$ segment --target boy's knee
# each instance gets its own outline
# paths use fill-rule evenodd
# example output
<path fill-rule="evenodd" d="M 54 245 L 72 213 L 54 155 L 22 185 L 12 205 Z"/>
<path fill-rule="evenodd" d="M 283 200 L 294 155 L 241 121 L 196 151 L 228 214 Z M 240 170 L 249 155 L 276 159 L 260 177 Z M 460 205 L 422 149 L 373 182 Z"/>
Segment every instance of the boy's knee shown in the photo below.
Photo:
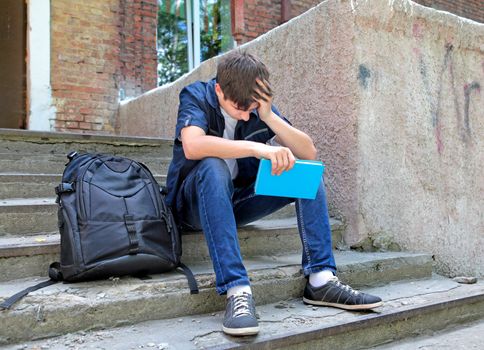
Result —
<path fill-rule="evenodd" d="M 198 175 L 205 179 L 214 180 L 218 182 L 222 181 L 231 182 L 231 175 L 228 167 L 226 163 L 223 159 L 215 157 L 208 157 L 201 160 L 198 171 Z"/>
<path fill-rule="evenodd" d="M 226 163 L 223 159 L 216 157 L 207 157 L 200 160 L 200 164 L 199 169 L 205 171 L 219 172 L 223 173 L 228 172 L 229 174 L 229 170 L 228 167 Z"/>

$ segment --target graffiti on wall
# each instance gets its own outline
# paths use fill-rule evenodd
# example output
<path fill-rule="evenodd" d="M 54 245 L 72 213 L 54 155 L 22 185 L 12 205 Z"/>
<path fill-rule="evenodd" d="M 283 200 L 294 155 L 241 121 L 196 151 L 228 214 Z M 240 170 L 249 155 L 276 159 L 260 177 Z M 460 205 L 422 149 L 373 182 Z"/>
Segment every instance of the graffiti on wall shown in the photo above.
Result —
<path fill-rule="evenodd" d="M 463 128 L 464 132 L 463 137 L 470 138 L 471 136 L 471 130 L 469 114 L 469 107 L 470 103 L 471 95 L 473 91 L 480 93 L 480 84 L 475 81 L 470 84 L 465 84 L 464 87 L 464 99 L 465 97 L 464 106 L 464 124 Z"/>
<path fill-rule="evenodd" d="M 370 76 L 371 78 L 371 73 L 370 71 L 365 65 L 361 64 L 359 66 L 358 79 L 360 83 L 360 85 L 366 89 L 367 87 L 368 89 L 369 82 Z"/>
<path fill-rule="evenodd" d="M 464 85 L 464 104 L 462 107 L 459 98 L 459 91 L 455 76 L 454 47 L 450 42 L 445 45 L 445 52 L 440 70 L 437 78 L 436 91 L 432 90 L 431 78 L 429 77 L 428 66 L 424 57 L 419 48 L 414 48 L 414 52 L 417 56 L 419 64 L 419 69 L 423 84 L 427 101 L 430 107 L 431 121 L 434 131 L 437 152 L 441 155 L 444 149 L 444 145 L 442 137 L 443 122 L 442 115 L 443 92 L 445 87 L 445 83 L 444 79 L 447 73 L 448 75 L 457 124 L 457 128 L 461 138 L 465 144 L 469 144 L 472 137 L 472 130 L 469 112 L 471 99 L 473 93 L 480 93 L 480 84 L 476 81 Z M 421 38 L 421 30 L 414 30 L 414 37 Z"/>

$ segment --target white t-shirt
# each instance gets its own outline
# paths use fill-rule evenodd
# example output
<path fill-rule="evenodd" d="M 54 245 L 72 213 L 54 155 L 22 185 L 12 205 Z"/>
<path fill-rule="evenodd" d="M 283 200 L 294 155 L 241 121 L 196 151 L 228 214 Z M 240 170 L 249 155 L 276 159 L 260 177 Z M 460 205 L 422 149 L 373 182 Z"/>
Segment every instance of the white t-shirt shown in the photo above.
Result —
<path fill-rule="evenodd" d="M 223 138 L 231 140 L 234 140 L 234 134 L 236 125 L 238 121 L 230 116 L 225 110 L 221 108 L 221 111 L 225 121 L 225 128 L 223 134 Z M 235 179 L 238 173 L 238 167 L 237 162 L 235 158 L 231 158 L 227 159 L 224 159 L 230 171 L 231 176 L 232 180 Z"/>
<path fill-rule="evenodd" d="M 225 121 L 225 128 L 223 134 L 223 138 L 231 140 L 234 140 L 234 134 L 236 125 L 238 121 L 230 116 L 224 109 L 220 108 Z M 235 179 L 238 174 L 238 166 L 236 158 L 229 158 L 224 160 L 228 167 L 231 174 L 231 180 Z M 280 144 L 275 141 L 276 136 L 268 140 L 266 144 L 273 146 L 280 146 Z"/>

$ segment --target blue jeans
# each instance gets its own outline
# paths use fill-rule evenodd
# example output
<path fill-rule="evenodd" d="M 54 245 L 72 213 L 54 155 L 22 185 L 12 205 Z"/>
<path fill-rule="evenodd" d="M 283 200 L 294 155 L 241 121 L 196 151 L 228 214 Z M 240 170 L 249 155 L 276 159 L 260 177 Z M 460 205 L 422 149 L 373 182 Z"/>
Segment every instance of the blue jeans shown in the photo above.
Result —
<path fill-rule="evenodd" d="M 322 180 L 314 200 L 264 196 L 255 195 L 253 185 L 245 188 L 234 188 L 230 173 L 226 164 L 222 159 L 209 157 L 200 161 L 185 179 L 177 195 L 176 211 L 184 229 L 200 230 L 204 232 L 216 277 L 216 291 L 220 294 L 225 294 L 229 288 L 240 285 L 250 285 L 246 270 L 243 264 L 237 236 L 237 227 L 262 218 L 296 200 L 297 221 L 303 248 L 302 255 L 302 264 L 304 275 L 324 270 L 330 270 L 336 272 L 335 262 L 332 251 L 331 233 L 324 184 Z"/>

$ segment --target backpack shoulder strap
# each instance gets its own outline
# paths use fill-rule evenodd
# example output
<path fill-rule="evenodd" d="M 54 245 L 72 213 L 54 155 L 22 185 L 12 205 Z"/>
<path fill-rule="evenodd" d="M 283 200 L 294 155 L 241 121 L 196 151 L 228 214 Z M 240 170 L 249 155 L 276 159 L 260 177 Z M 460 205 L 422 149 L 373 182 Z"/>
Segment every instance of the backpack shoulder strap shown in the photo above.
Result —
<path fill-rule="evenodd" d="M 4 301 L 0 305 L 0 310 L 10 309 L 11 306 L 31 292 L 35 291 L 42 288 L 55 284 L 62 280 L 62 274 L 59 268 L 60 266 L 58 262 L 55 262 L 50 265 L 49 270 L 49 277 L 52 278 L 48 280 L 27 288 L 17 293 Z M 179 267 L 187 278 L 191 295 L 192 294 L 198 294 L 199 292 L 197 282 L 193 274 L 189 268 L 184 264 L 180 262 Z"/>
<path fill-rule="evenodd" d="M 62 280 L 62 275 L 60 271 L 60 264 L 57 262 L 55 262 L 50 265 L 49 270 L 49 275 L 50 279 L 27 288 L 19 292 L 7 299 L 3 301 L 0 305 L 0 310 L 10 309 L 11 306 L 31 292 L 35 291 L 42 288 L 55 284 Z"/>
<path fill-rule="evenodd" d="M 186 265 L 181 262 L 180 261 L 179 266 L 179 267 L 182 271 L 182 272 L 186 277 L 187 278 L 190 291 L 190 294 L 198 294 L 199 292 L 197 282 L 192 272 Z"/>
<path fill-rule="evenodd" d="M 9 309 L 12 305 L 25 296 L 31 292 L 51 285 L 56 283 L 59 282 L 51 279 L 46 281 L 45 281 L 25 289 L 12 296 L 4 301 L 0 304 L 0 310 L 2 310 Z"/>

